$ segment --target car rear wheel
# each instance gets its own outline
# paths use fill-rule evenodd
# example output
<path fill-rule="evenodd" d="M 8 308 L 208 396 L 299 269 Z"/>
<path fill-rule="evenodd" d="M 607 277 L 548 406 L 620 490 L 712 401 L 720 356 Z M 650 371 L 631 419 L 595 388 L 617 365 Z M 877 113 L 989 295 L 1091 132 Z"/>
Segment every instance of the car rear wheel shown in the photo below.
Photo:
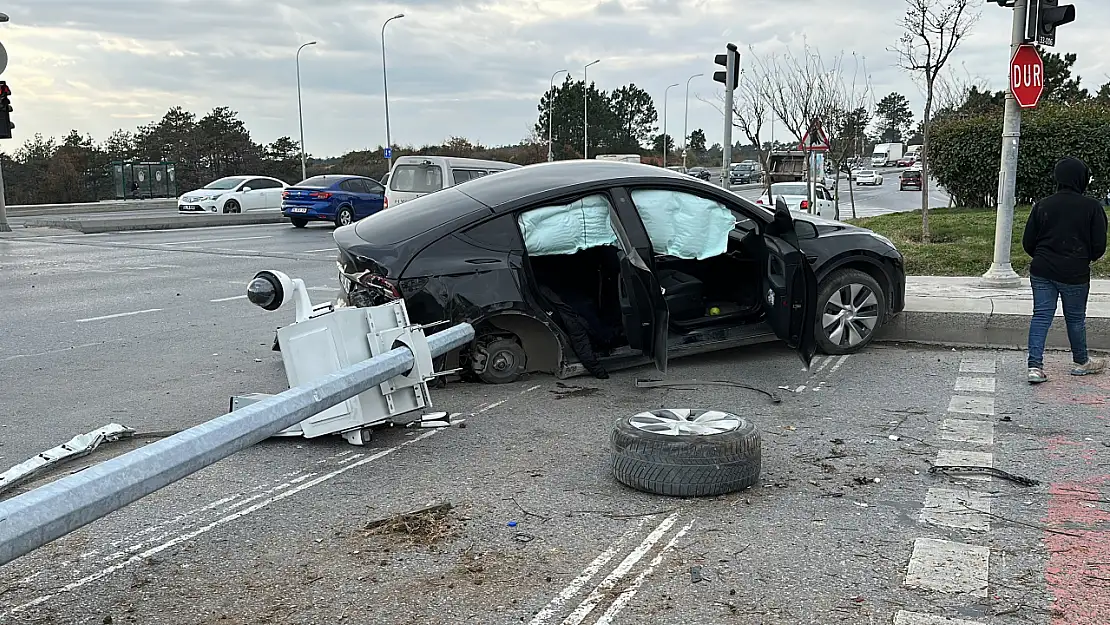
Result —
<path fill-rule="evenodd" d="M 235 200 L 228 200 L 224 205 L 224 210 L 223 212 L 228 214 L 233 213 L 241 213 L 242 211 L 240 204 Z"/>
<path fill-rule="evenodd" d="M 337 227 L 340 227 L 350 225 L 354 220 L 353 212 L 351 208 L 346 206 L 339 209 L 336 215 L 335 222 Z"/>
<path fill-rule="evenodd" d="M 885 317 L 886 307 L 885 295 L 877 281 L 866 273 L 853 269 L 842 269 L 828 276 L 819 289 L 816 336 L 818 345 L 823 353 L 831 355 L 840 355 L 858 352 L 871 342 Z"/>
<path fill-rule="evenodd" d="M 307 219 L 301 218 L 290 218 L 293 226 L 297 228 L 302 228 L 306 227 L 307 223 Z"/>

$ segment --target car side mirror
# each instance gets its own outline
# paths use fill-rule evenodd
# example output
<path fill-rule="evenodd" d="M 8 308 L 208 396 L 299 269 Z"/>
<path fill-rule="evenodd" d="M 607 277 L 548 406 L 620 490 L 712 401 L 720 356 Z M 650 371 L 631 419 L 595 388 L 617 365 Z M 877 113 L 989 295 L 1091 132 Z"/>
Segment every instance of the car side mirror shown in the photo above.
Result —
<path fill-rule="evenodd" d="M 241 190 L 243 192 L 248 192 L 252 190 L 252 188 L 248 186 L 244 186 Z"/>
<path fill-rule="evenodd" d="M 793 220 L 787 202 L 780 196 L 775 203 L 775 212 L 774 219 L 776 224 L 782 228 L 787 229 L 793 229 Z"/>

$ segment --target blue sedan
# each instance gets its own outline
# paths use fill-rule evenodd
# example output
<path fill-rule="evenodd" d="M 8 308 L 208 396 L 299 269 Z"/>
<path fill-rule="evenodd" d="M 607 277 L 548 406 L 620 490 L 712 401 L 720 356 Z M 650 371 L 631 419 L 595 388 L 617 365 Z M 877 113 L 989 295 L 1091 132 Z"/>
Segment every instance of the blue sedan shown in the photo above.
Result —
<path fill-rule="evenodd" d="M 282 213 L 298 228 L 303 228 L 311 221 L 329 221 L 335 223 L 337 227 L 347 225 L 380 211 L 385 207 L 385 189 L 379 182 L 367 177 L 344 175 L 322 175 L 312 177 L 286 189 L 282 195 Z"/>

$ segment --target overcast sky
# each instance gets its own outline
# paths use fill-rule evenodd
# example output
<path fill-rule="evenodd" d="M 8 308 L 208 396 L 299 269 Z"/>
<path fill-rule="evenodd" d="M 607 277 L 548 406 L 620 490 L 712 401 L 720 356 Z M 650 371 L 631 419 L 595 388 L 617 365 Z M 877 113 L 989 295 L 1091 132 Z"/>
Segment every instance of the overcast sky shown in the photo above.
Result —
<path fill-rule="evenodd" d="M 566 69 L 581 80 L 585 63 L 601 58 L 588 77 L 606 90 L 632 82 L 649 90 L 662 116 L 664 88 L 675 82 L 683 85 L 670 91 L 668 131 L 681 137 L 684 87 L 691 74 L 706 73 L 690 83 L 689 129 L 704 128 L 711 143 L 720 141 L 723 121 L 718 112 L 694 96 L 714 100 L 719 90 L 712 80 L 713 58 L 729 41 L 765 54 L 808 43 L 827 57 L 843 52 L 864 58 L 877 96 L 898 90 L 910 98 L 920 119 L 921 94 L 887 49 L 897 43 L 903 0 L 408 0 L 404 2 L 345 0 L 35 0 L 7 4 L 11 21 L 0 28 L 10 61 L 2 77 L 12 87 L 16 139 L 0 146 L 7 153 L 35 133 L 62 136 L 72 127 L 103 141 L 114 128 L 130 129 L 161 117 L 169 107 L 179 105 L 200 114 L 220 105 L 239 111 L 256 141 L 269 142 L 282 135 L 298 136 L 294 53 L 301 42 L 320 41 L 300 54 L 307 151 L 316 155 L 335 155 L 385 144 L 381 44 L 382 21 L 402 11 L 406 16 L 389 24 L 386 33 L 392 139 L 397 144 L 439 143 L 452 134 L 488 144 L 514 143 L 528 136 L 538 116 L 537 103 L 555 70 Z M 1084 86 L 1094 89 L 1108 80 L 1110 1 L 1075 0 L 1079 18 L 1059 31 L 1057 52 L 1077 52 Z M 979 0 L 983 17 L 952 61 L 999 89 L 1006 83 L 1011 10 Z"/>

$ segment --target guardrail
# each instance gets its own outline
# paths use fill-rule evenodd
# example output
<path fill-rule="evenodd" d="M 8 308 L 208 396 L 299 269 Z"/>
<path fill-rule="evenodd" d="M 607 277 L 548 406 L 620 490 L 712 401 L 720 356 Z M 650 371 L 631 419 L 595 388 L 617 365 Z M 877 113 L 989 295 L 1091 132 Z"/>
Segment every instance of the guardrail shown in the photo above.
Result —
<path fill-rule="evenodd" d="M 7 563 L 224 458 L 264 440 L 318 413 L 411 370 L 415 365 L 414 355 L 408 347 L 400 347 L 319 379 L 310 385 L 293 388 L 33 490 L 0 503 L 0 565 Z M 474 329 L 468 324 L 463 323 L 427 337 L 429 350 L 434 358 L 473 341 Z"/>

